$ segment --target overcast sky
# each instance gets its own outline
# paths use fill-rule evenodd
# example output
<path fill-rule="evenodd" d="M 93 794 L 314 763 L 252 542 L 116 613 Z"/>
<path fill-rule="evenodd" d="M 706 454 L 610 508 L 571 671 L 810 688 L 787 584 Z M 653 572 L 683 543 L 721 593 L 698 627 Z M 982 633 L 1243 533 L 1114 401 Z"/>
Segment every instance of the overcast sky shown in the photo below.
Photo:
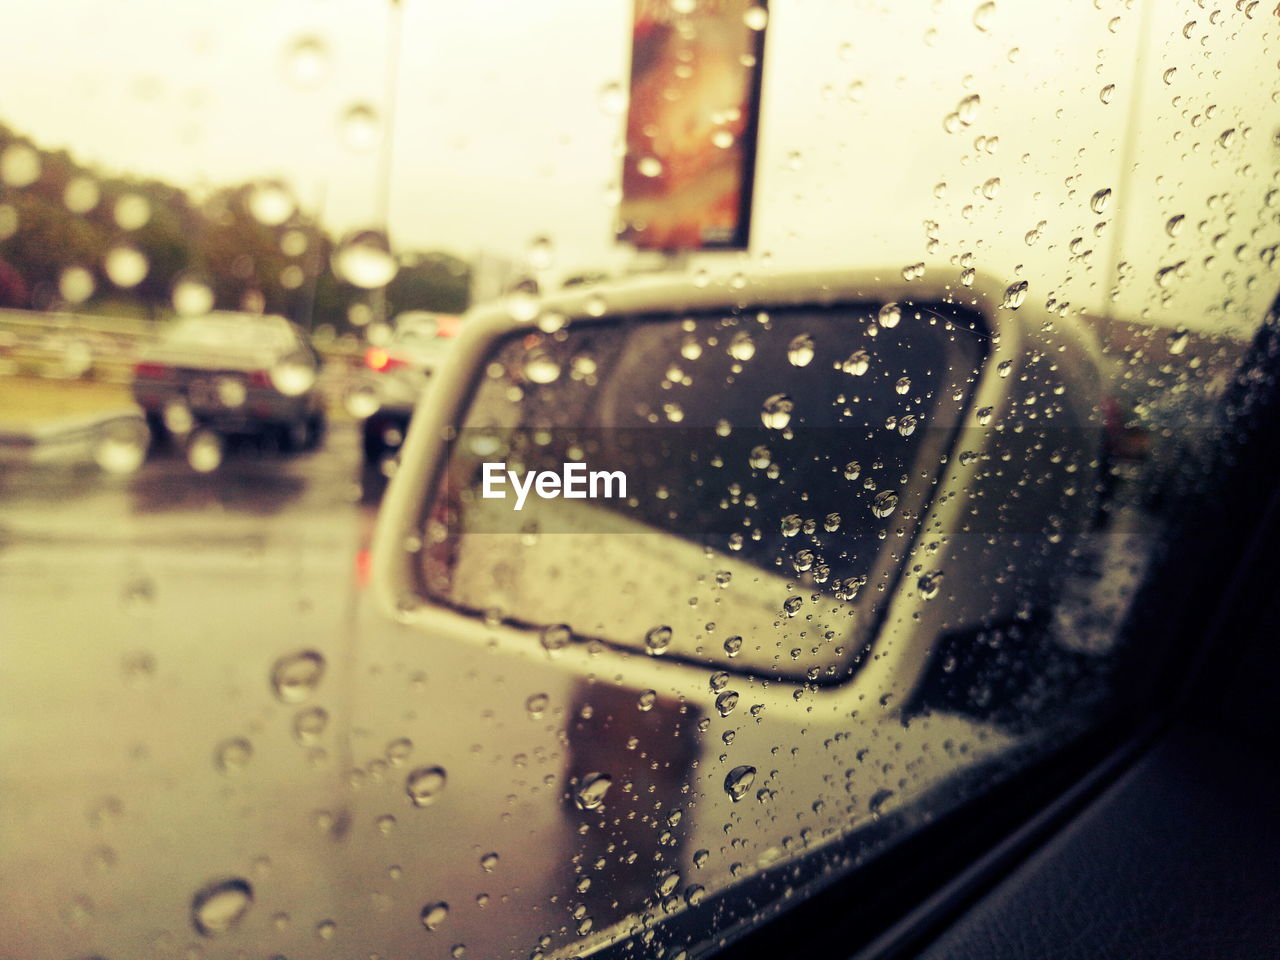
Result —
<path fill-rule="evenodd" d="M 0 119 L 47 147 L 66 147 L 82 161 L 189 185 L 282 175 L 295 186 L 302 204 L 314 208 L 323 201 L 325 221 L 340 231 L 377 220 L 378 150 L 353 150 L 345 140 L 342 117 L 353 104 L 368 104 L 384 115 L 391 6 L 389 0 L 227 0 L 214 4 L 156 0 L 39 2 L 22 0 L 4 4 L 5 51 L 0 60 Z M 520 253 L 533 236 L 552 230 L 564 258 L 589 261 L 612 245 L 606 185 L 618 175 L 614 146 L 622 132 L 622 118 L 601 108 L 599 92 L 607 83 L 625 83 L 630 5 L 586 0 L 552 5 L 490 1 L 470 3 L 407 2 L 403 8 L 398 106 L 395 113 L 391 229 L 400 246 Z M 297 82 L 290 50 L 302 37 L 318 37 L 327 49 L 325 77 L 311 87 Z"/>
<path fill-rule="evenodd" d="M 780 268 L 901 267 L 928 259 L 933 275 L 958 284 L 963 262 L 1003 283 L 1026 279 L 1034 296 L 1083 309 L 1196 327 L 1255 317 L 1274 285 L 1252 282 L 1258 250 L 1276 241 L 1266 193 L 1274 188 L 1275 21 L 1226 6 L 1211 20 L 1193 0 L 1112 0 L 982 4 L 975 0 L 793 0 L 775 3 L 769 18 L 750 258 Z M 55 0 L 7 0 L 0 71 L 0 118 L 45 146 L 69 148 L 80 160 L 189 185 L 281 176 L 338 232 L 377 221 L 378 150 L 356 152 L 343 142 L 341 116 L 356 103 L 384 111 L 391 0 Z M 619 178 L 624 117 L 602 106 L 601 90 L 627 81 L 632 0 L 403 0 L 402 58 L 395 115 L 390 227 L 397 247 L 520 256 L 537 235 L 552 238 L 558 269 L 589 268 L 618 259 L 609 187 Z M 326 76 L 309 88 L 290 80 L 288 51 L 310 35 L 328 49 Z M 1242 268 L 1204 254 L 1205 239 L 1220 234 L 1223 251 L 1246 245 Z M 968 126 L 952 123 L 960 102 L 971 95 L 982 99 Z M 1159 270 L 1181 262 L 1178 282 L 1167 288 L 1155 282 Z M 1197 226 L 1174 235 L 1164 225 L 1174 214 Z M 1089 202 L 1102 189 L 1114 197 L 1101 214 Z"/>

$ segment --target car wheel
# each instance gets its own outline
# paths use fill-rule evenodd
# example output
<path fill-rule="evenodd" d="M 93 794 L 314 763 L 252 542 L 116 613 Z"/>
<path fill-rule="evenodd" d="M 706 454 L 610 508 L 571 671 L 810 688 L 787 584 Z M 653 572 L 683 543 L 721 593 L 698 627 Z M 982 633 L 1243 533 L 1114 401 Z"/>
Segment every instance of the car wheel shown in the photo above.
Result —
<path fill-rule="evenodd" d="M 293 453 L 305 449 L 308 438 L 308 426 L 307 421 L 297 421 L 285 424 L 277 428 L 277 436 L 280 450 L 285 453 Z"/>
<path fill-rule="evenodd" d="M 149 410 L 145 415 L 146 423 L 151 436 L 150 453 L 156 453 L 161 452 L 169 448 L 172 440 L 172 435 L 164 423 L 162 414 Z"/>
<path fill-rule="evenodd" d="M 305 425 L 305 436 L 301 446 L 303 450 L 310 451 L 318 449 L 322 446 L 327 429 L 327 420 L 323 411 L 318 411 L 308 418 Z"/>
<path fill-rule="evenodd" d="M 363 427 L 363 449 L 364 463 L 376 469 L 387 451 L 386 445 L 382 438 L 381 430 L 369 420 L 365 420 Z"/>

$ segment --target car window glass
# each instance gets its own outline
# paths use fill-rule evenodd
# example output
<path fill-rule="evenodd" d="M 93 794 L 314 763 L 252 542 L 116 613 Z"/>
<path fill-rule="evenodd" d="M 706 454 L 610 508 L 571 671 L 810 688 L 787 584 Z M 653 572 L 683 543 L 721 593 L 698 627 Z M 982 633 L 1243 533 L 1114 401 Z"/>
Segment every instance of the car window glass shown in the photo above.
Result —
<path fill-rule="evenodd" d="M 747 0 L 430 4 L 422 0 L 229 0 L 215 4 L 16 0 L 5 5 L 0 111 L 0 943 L 16 957 L 573 957 L 605 951 L 670 960 L 706 956 L 836 880 L 904 856 L 911 876 L 944 879 L 909 841 L 1027 772 L 1148 712 L 1147 686 L 1189 667 L 1134 619 L 1133 602 L 1184 526 L 1203 521 L 1267 370 L 1240 367 L 1260 329 L 1275 326 L 1280 209 L 1276 14 L 1265 3 L 1204 0 L 768 4 Z M 486 464 L 558 474 L 569 461 L 628 476 L 626 497 L 477 497 Z"/>

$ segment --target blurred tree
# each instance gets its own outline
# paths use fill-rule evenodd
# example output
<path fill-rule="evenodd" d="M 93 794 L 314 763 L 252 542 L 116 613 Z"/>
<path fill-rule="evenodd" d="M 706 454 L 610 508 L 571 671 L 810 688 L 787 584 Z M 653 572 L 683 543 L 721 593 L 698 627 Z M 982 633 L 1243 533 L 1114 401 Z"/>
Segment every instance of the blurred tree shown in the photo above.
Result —
<path fill-rule="evenodd" d="M 280 223 L 266 224 L 253 215 L 254 184 L 221 187 L 199 201 L 183 189 L 159 181 L 107 176 L 75 162 L 66 151 L 43 151 L 0 123 L 0 152 L 13 143 L 31 146 L 41 159 L 38 178 L 20 186 L 0 184 L 0 203 L 12 208 L 18 228 L 0 241 L 0 263 L 6 264 L 3 298 L 6 303 L 37 309 L 66 308 L 58 289 L 63 270 L 73 266 L 89 269 L 95 284 L 91 298 L 74 309 L 143 315 L 158 319 L 172 315 L 173 284 L 184 275 L 209 285 L 216 309 L 248 309 L 283 314 L 306 327 L 327 324 L 340 334 L 351 331 L 351 306 L 366 302 L 369 294 L 335 277 L 330 261 L 335 241 L 311 217 L 297 210 Z M 386 291 L 391 313 L 414 309 L 460 314 L 469 304 L 470 267 L 466 262 L 444 253 L 403 253 L 401 269 Z M 104 265 L 109 253 L 121 243 L 136 247 L 147 260 L 147 273 L 133 288 L 121 289 L 112 282 Z M 144 223 L 128 216 L 129 207 L 146 212 Z"/>

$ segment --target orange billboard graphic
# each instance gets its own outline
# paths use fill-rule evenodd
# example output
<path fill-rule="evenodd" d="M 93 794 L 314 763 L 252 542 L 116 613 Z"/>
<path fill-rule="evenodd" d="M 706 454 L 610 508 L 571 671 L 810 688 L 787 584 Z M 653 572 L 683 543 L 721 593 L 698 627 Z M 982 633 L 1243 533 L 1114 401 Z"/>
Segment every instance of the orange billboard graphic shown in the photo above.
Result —
<path fill-rule="evenodd" d="M 636 0 L 633 28 L 633 48 L 622 189 L 620 239 L 644 250 L 746 249 L 748 239 L 764 32 L 768 13 L 758 0 Z"/>

